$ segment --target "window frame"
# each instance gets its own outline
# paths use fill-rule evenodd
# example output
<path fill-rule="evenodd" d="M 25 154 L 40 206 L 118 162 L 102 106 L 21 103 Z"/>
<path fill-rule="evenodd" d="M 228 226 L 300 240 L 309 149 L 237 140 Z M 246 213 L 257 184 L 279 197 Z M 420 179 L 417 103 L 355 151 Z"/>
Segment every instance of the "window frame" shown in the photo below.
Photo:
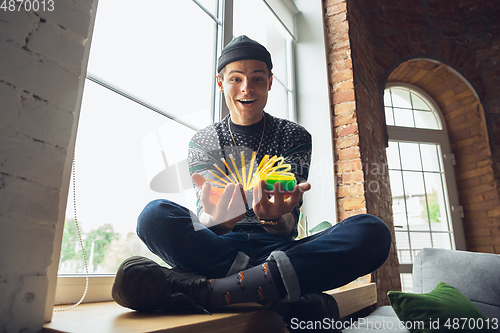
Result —
<path fill-rule="evenodd" d="M 217 60 L 224 46 L 232 40 L 233 20 L 232 16 L 233 6 L 233 0 L 220 0 L 219 5 L 218 14 L 223 20 L 218 20 L 215 16 L 196 0 L 191 0 L 216 22 L 216 31 L 215 60 L 213 66 L 215 72 Z M 79 301 L 85 289 L 86 278 L 85 274 L 58 274 L 55 282 L 50 283 L 56 283 L 54 304 L 48 306 L 64 304 L 72 304 Z M 108 301 L 112 301 L 111 292 L 115 274 L 89 274 L 87 292 L 83 303 Z M 295 73 L 294 58 L 294 48 L 293 43 L 295 38 L 285 26 L 285 31 L 290 34 L 291 38 L 287 40 L 288 68 L 288 81 L 286 85 L 288 102 L 288 111 L 289 119 L 296 121 Z M 145 107 L 185 126 L 189 128 L 197 130 L 193 125 L 182 121 L 158 108 L 120 89 L 92 74 L 87 74 L 85 80 L 89 80 L 101 85 Z M 217 122 L 228 114 L 229 112 L 222 94 L 216 86 L 214 77 L 212 89 L 213 93 L 212 108 L 212 116 L 213 122 Z M 260 0 L 265 3 L 275 16 L 280 20 L 277 14 L 265 0 Z M 57 263 L 59 261 L 60 253 L 60 243 L 58 247 Z M 95 20 L 95 15 L 92 21 L 92 31 Z"/>
<path fill-rule="evenodd" d="M 452 241 L 451 245 L 453 250 L 466 250 L 466 246 L 462 218 L 462 211 L 459 200 L 454 169 L 454 156 L 451 147 L 445 119 L 439 106 L 431 96 L 418 87 L 411 84 L 400 82 L 388 82 L 385 87 L 384 93 L 386 89 L 399 87 L 409 89 L 421 96 L 429 103 L 441 122 L 442 129 L 428 129 L 386 125 L 388 137 L 389 141 L 393 141 L 419 143 L 434 143 L 440 145 L 444 170 L 445 188 L 449 209 L 448 213 L 451 221 Z M 412 274 L 412 264 L 400 264 L 400 274 Z"/>

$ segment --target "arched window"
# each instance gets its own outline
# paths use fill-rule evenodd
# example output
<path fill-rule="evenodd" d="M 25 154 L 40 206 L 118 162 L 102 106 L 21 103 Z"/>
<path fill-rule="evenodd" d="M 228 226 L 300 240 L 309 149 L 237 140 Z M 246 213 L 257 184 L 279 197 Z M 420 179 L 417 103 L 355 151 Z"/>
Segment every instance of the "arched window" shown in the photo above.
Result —
<path fill-rule="evenodd" d="M 393 201 L 393 212 L 397 247 L 401 270 L 402 286 L 404 291 L 412 291 L 412 281 L 411 268 L 415 255 L 423 248 L 464 249 L 463 230 L 453 168 L 454 160 L 445 126 L 438 107 L 429 96 L 416 87 L 405 84 L 391 84 L 386 87 L 384 95 L 386 122 L 388 127 L 389 145 L 387 152 Z"/>
<path fill-rule="evenodd" d="M 432 106 L 432 104 L 424 97 L 412 89 L 403 87 L 394 87 L 386 89 L 384 96 L 386 119 L 387 125 L 403 127 L 430 129 L 440 130 L 443 128 L 438 114 Z"/>

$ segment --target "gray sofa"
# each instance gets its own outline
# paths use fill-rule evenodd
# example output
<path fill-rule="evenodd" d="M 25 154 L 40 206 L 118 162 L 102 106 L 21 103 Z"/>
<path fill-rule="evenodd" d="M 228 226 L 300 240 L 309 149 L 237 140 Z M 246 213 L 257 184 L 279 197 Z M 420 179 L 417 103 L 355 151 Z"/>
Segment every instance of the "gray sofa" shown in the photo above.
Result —
<path fill-rule="evenodd" d="M 479 308 L 490 319 L 496 318 L 500 321 L 500 255 L 470 252 L 426 248 L 419 252 L 415 258 L 413 266 L 413 279 L 414 293 L 427 293 L 433 290 L 437 285 L 441 281 L 459 290 Z M 383 306 L 378 308 L 368 316 L 360 319 L 354 326 L 343 330 L 343 332 L 354 332 L 361 333 L 365 332 L 384 331 L 396 333 L 405 333 L 410 332 L 404 328 L 400 328 L 399 320 L 391 306 Z M 378 329 L 374 323 L 385 323 L 392 322 L 384 327 L 395 327 L 389 330 L 379 328 L 383 325 L 378 324 Z"/>

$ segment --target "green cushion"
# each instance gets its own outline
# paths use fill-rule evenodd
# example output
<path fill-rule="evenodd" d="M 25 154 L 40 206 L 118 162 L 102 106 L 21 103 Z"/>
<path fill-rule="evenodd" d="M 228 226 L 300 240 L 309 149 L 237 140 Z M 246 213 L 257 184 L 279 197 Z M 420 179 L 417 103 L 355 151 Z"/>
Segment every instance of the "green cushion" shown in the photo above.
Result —
<path fill-rule="evenodd" d="M 443 282 L 440 282 L 433 291 L 426 294 L 420 294 L 406 293 L 395 291 L 388 291 L 388 297 L 391 305 L 403 325 L 412 333 L 449 332 L 455 331 L 468 332 L 497 332 L 498 324 L 496 320 L 492 321 L 479 310 L 468 298 L 455 288 L 450 286 Z"/>

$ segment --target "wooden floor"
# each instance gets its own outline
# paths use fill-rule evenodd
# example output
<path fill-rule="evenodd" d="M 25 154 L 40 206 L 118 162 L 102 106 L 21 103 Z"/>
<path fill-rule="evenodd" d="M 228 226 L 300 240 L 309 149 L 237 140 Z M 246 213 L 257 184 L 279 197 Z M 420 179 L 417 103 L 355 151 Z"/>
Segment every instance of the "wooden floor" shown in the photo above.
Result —
<path fill-rule="evenodd" d="M 107 333 L 158 332 L 180 333 L 191 332 L 217 333 L 252 332 L 267 332 L 274 333 L 287 332 L 281 317 L 272 311 L 266 309 L 255 303 L 233 305 L 211 315 L 205 314 L 190 314 L 140 313 L 124 308 L 113 302 L 102 302 L 82 304 L 71 310 L 63 312 L 55 312 L 51 323 L 45 324 L 43 332 Z M 376 289 L 374 283 L 352 283 L 346 286 L 327 292 L 336 298 L 342 318 L 373 304 L 376 303 Z"/>

